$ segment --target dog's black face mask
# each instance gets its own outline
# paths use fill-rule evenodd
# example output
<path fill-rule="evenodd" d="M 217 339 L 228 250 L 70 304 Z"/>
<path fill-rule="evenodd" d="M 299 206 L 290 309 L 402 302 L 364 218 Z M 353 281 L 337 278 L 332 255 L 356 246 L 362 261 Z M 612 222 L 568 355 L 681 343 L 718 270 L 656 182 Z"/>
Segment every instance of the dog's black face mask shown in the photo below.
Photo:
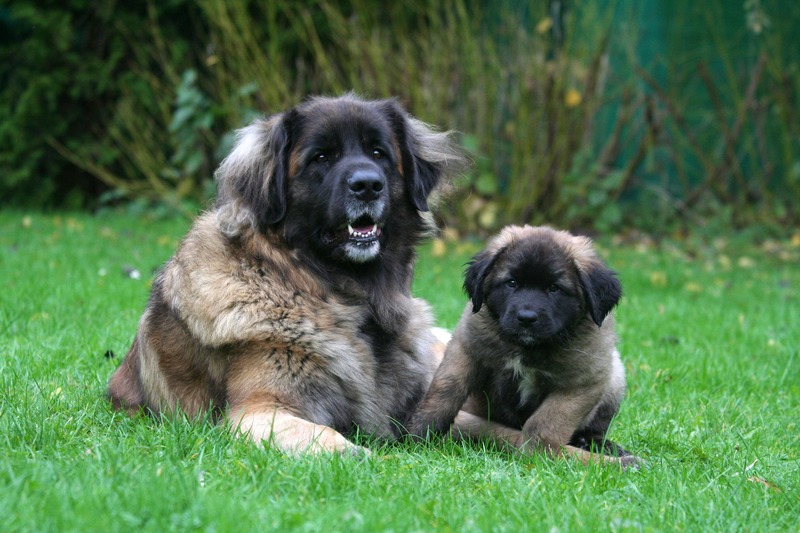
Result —
<path fill-rule="evenodd" d="M 306 117 L 294 117 L 293 125 L 300 138 L 293 155 L 295 174 L 290 177 L 288 201 L 296 207 L 292 212 L 305 214 L 303 219 L 286 220 L 299 239 L 307 239 L 320 255 L 355 263 L 367 263 L 378 256 L 392 230 L 387 228 L 394 208 L 402 201 L 403 189 L 388 123 L 377 116 L 332 115 L 315 122 Z"/>
<path fill-rule="evenodd" d="M 586 312 L 575 267 L 559 248 L 546 242 L 526 242 L 510 248 L 499 258 L 485 284 L 486 295 L 485 302 L 488 309 L 497 322 L 502 333 L 511 341 L 521 345 L 532 346 L 564 341 Z"/>
<path fill-rule="evenodd" d="M 588 318 L 600 327 L 605 317 L 621 298 L 621 286 L 614 273 L 599 261 L 584 261 L 583 268 L 557 243 L 549 239 L 531 238 L 513 242 L 494 252 L 484 251 L 476 255 L 466 271 L 464 287 L 473 303 L 473 312 L 478 312 L 485 303 L 491 315 L 497 322 L 501 333 L 512 342 L 531 346 L 565 341 L 580 322 Z"/>
<path fill-rule="evenodd" d="M 264 211 L 265 227 L 281 227 L 286 238 L 293 245 L 311 247 L 315 257 L 326 258 L 342 263 L 359 264 L 370 263 L 383 254 L 392 241 L 397 248 L 414 245 L 425 226 L 419 212 L 428 210 L 427 197 L 437 184 L 442 168 L 420 158 L 419 148 L 426 140 L 411 126 L 410 119 L 393 100 L 370 102 L 314 100 L 287 113 L 281 118 L 279 139 L 272 144 L 276 152 L 273 157 L 279 162 L 269 183 L 271 204 Z"/>

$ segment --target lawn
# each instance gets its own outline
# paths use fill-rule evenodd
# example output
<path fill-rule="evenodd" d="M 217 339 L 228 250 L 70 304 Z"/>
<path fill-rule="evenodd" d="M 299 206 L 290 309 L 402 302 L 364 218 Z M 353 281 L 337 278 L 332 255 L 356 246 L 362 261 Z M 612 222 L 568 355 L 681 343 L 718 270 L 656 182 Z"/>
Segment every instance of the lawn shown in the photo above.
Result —
<path fill-rule="evenodd" d="M 750 245 L 745 239 L 685 240 L 654 245 L 643 239 L 600 239 L 600 249 L 622 279 L 626 294 L 617 312 L 623 357 L 628 370 L 629 391 L 610 436 L 646 459 L 650 466 L 636 472 L 534 456 L 514 457 L 482 445 L 445 442 L 376 446 L 369 460 L 334 457 L 289 458 L 231 438 L 224 429 L 209 424 L 128 418 L 112 411 L 104 398 L 105 382 L 130 346 L 154 270 L 170 256 L 188 223 L 120 213 L 47 215 L 10 211 L 0 217 L 0 531 L 304 531 L 796 531 L 800 530 L 800 235 L 788 232 L 784 240 Z M 449 242 L 423 248 L 414 291 L 431 302 L 441 325 L 452 328 L 465 301 L 460 289 L 462 266 L 479 244 Z"/>

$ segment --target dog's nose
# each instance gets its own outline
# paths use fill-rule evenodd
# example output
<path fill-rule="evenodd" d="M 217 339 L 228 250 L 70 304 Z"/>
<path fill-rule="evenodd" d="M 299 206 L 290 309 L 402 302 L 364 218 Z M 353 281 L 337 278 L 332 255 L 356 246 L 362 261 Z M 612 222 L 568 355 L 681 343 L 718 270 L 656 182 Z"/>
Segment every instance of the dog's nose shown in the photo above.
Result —
<path fill-rule="evenodd" d="M 517 314 L 517 318 L 520 323 L 524 325 L 528 325 L 532 324 L 536 322 L 538 318 L 538 314 L 536 311 L 529 309 L 520 309 Z"/>
<path fill-rule="evenodd" d="M 367 201 L 376 199 L 384 189 L 385 182 L 381 175 L 376 172 L 368 170 L 358 170 L 353 173 L 351 177 L 347 179 L 347 184 L 350 190 L 357 199 Z"/>

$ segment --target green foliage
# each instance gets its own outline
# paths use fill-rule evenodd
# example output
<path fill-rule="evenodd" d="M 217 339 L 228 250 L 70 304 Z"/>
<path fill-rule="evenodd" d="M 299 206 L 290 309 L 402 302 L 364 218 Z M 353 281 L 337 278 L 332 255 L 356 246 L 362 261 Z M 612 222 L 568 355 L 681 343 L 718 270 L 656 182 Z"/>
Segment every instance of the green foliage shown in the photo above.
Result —
<path fill-rule="evenodd" d="M 259 114 L 284 110 L 312 93 L 339 94 L 352 89 L 368 97 L 398 96 L 412 113 L 431 123 L 462 132 L 464 145 L 475 156 L 476 168 L 458 187 L 443 216 L 451 225 L 467 232 L 489 232 L 506 223 L 548 223 L 589 230 L 612 231 L 631 224 L 649 231 L 662 232 L 709 224 L 717 216 L 739 227 L 752 222 L 779 227 L 797 223 L 800 213 L 792 199 L 800 195 L 800 107 L 800 60 L 791 39 L 800 14 L 797 2 L 764 3 L 754 0 L 732 6 L 725 2 L 597 2 L 479 2 L 471 0 L 418 1 L 383 4 L 358 0 L 279 2 L 184 0 L 105 5 L 97 10 L 86 0 L 65 3 L 13 1 L 0 15 L 7 36 L 0 44 L 0 75 L 5 83 L 0 98 L 0 182 L 8 191 L 0 201 L 7 204 L 94 206 L 130 198 L 190 214 L 213 196 L 213 170 L 232 144 L 233 131 Z"/>
<path fill-rule="evenodd" d="M 140 57 L 143 70 L 154 65 L 144 59 L 159 52 L 141 41 L 142 32 L 147 26 L 149 17 L 160 16 L 177 20 L 189 18 L 189 2 L 171 1 L 146 11 L 143 4 L 96 3 L 85 0 L 73 0 L 69 2 L 39 2 L 11 1 L 0 12 L 0 21 L 6 38 L 0 42 L 0 77 L 3 81 L 0 103 L 0 182 L 5 190 L 0 203 L 39 206 L 61 205 L 92 206 L 95 202 L 94 197 L 110 184 L 104 178 L 110 171 L 137 174 L 142 169 L 129 166 L 129 146 L 114 136 L 114 131 L 131 123 L 131 116 L 114 112 L 127 101 L 140 102 L 144 107 L 163 95 L 152 92 L 151 84 L 143 83 L 140 75 L 155 76 L 154 72 L 136 71 L 134 58 Z M 189 35 L 185 33 L 170 49 L 169 61 L 178 61 L 187 48 Z M 148 135 L 152 126 L 141 116 L 142 135 Z M 177 24 L 161 38 L 179 35 Z"/>
<path fill-rule="evenodd" d="M 714 240 L 601 242 L 601 250 L 624 284 L 625 294 L 616 314 L 630 390 L 610 436 L 646 458 L 650 467 L 634 473 L 536 456 L 514 457 L 483 445 L 435 441 L 423 444 L 370 445 L 373 455 L 365 461 L 336 457 L 294 459 L 231 437 L 223 428 L 199 421 L 132 419 L 112 411 L 104 396 L 106 381 L 130 345 L 147 298 L 152 271 L 169 258 L 187 227 L 187 221 L 111 212 L 98 216 L 65 213 L 53 216 L 5 210 L 0 215 L 0 531 L 255 531 L 529 531 L 796 531 L 800 514 L 798 456 L 800 395 L 798 305 L 800 237 L 755 245 L 748 241 Z M 455 241 L 423 248 L 413 293 L 428 298 L 441 325 L 452 328 L 467 301 L 460 288 L 463 263 L 482 245 Z"/>
<path fill-rule="evenodd" d="M 100 9 L 92 15 L 88 15 L 90 2 L 75 2 L 63 7 L 58 3 L 34 5 L 27 2 L 14 2 L 2 12 L 3 33 L 7 35 L 0 48 L 0 76 L 3 86 L 0 96 L 0 180 L 4 188 L 3 201 L 29 201 L 36 204 L 48 203 L 64 191 L 59 188 L 59 181 L 65 174 L 65 162 L 51 154 L 46 142 L 47 136 L 70 137 L 78 128 L 78 121 L 84 127 L 96 117 L 89 106 L 81 105 L 103 100 L 119 63 L 119 39 L 113 36 L 103 44 L 87 42 L 87 35 L 110 19 L 110 10 Z M 87 180 L 79 178 L 79 185 L 91 189 Z M 101 46 L 106 57 L 101 57 Z"/>

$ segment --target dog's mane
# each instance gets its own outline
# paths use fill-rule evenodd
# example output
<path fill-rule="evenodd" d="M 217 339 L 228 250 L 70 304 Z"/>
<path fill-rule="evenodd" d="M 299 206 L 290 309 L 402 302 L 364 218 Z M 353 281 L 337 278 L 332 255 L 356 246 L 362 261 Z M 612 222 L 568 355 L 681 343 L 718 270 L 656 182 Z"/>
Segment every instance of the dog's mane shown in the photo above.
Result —
<path fill-rule="evenodd" d="M 404 324 L 410 296 L 416 245 L 422 240 L 436 233 L 436 225 L 430 210 L 450 187 L 451 180 L 467 168 L 469 161 L 453 138 L 452 132 L 440 131 L 408 114 L 395 99 L 368 101 L 351 93 L 339 98 L 321 96 L 311 97 L 292 110 L 260 119 L 237 131 L 235 146 L 215 173 L 218 191 L 215 207 L 216 223 L 222 235 L 247 247 L 256 248 L 263 246 L 285 248 L 287 253 L 301 256 L 298 265 L 311 271 L 343 297 L 367 301 L 377 323 L 386 330 L 395 331 Z M 303 133 L 296 130 L 304 117 L 323 112 L 331 113 L 330 105 L 336 110 L 357 114 L 369 108 L 382 114 L 391 125 L 398 148 L 402 147 L 411 158 L 399 158 L 404 179 L 420 179 L 409 193 L 420 207 L 393 221 L 393 235 L 380 257 L 365 264 L 333 263 L 319 260 L 314 251 L 302 242 L 303 237 L 288 232 L 285 198 L 281 198 L 280 182 L 287 183 L 290 178 L 292 154 L 299 140 L 292 137 Z M 271 223 L 264 224 L 265 211 L 271 209 Z"/>

